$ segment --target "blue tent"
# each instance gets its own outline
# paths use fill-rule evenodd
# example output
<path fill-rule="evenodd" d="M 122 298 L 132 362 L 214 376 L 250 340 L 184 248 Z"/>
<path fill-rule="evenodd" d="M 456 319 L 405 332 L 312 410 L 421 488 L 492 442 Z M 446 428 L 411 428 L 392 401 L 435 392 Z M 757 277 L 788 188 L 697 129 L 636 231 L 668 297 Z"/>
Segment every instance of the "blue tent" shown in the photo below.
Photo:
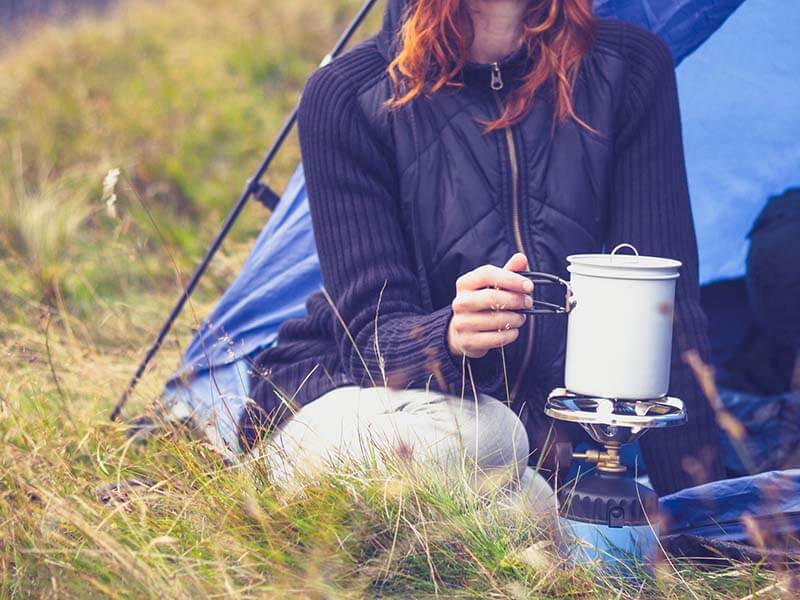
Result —
<path fill-rule="evenodd" d="M 800 43 L 800 6 L 791 11 L 782 0 L 595 0 L 595 13 L 635 22 L 659 34 L 672 49 L 678 68 L 687 167 L 698 238 L 702 283 L 743 274 L 747 231 L 768 196 L 800 182 Z M 302 165 L 298 165 L 271 217 L 241 271 L 202 326 L 184 353 L 180 368 L 165 390 L 165 398 L 179 393 L 200 410 L 211 405 L 219 394 L 246 395 L 247 363 L 261 350 L 274 343 L 281 322 L 305 314 L 304 299 L 321 284 L 308 208 Z"/>
<path fill-rule="evenodd" d="M 789 8 L 787 0 L 595 0 L 595 13 L 635 22 L 658 34 L 669 45 L 676 59 L 687 167 L 699 247 L 701 280 L 706 283 L 743 274 L 749 227 L 769 196 L 800 183 L 800 20 L 800 5 Z M 196 416 L 206 416 L 221 439 L 235 443 L 234 420 L 210 416 L 237 413 L 246 400 L 250 361 L 262 350 L 275 342 L 278 328 L 285 320 L 305 315 L 305 299 L 322 285 L 310 221 L 302 164 L 298 166 L 241 271 L 187 347 L 176 375 L 168 382 L 161 400 L 164 404 L 189 406 Z M 690 492 L 682 492 L 664 501 L 682 525 L 675 528 L 679 534 L 713 535 L 715 512 Z M 740 515 L 744 507 L 767 513 L 791 512 L 800 521 L 796 504 L 756 508 L 756 497 L 746 492 L 760 489 L 757 478 L 747 478 L 707 489 L 699 497 L 733 498 L 725 510 Z M 800 489 L 800 472 L 786 472 L 780 481 L 795 490 Z"/>

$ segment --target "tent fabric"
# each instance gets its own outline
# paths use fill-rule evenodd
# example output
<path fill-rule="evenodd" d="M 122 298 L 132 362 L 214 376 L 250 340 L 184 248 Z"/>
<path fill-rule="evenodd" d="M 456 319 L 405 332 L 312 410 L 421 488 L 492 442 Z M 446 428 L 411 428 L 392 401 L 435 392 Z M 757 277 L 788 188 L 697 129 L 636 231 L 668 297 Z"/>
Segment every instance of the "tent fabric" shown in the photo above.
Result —
<path fill-rule="evenodd" d="M 800 183 L 800 43 L 800 4 L 783 0 L 747 0 L 709 40 L 683 61 L 677 71 L 683 123 L 686 160 L 700 255 L 700 275 L 702 283 L 743 275 L 748 246 L 746 235 L 768 198 Z"/>
<path fill-rule="evenodd" d="M 728 474 L 743 474 L 800 466 L 800 391 L 767 396 L 753 394 L 721 387 L 719 393 L 721 403 L 744 429 L 744 434 L 739 440 L 725 432 L 720 430 L 720 447 Z"/>
<path fill-rule="evenodd" d="M 594 11 L 596 15 L 616 18 L 643 26 L 661 37 L 672 50 L 676 65 L 695 50 L 709 38 L 745 0 L 594 0 Z"/>
<path fill-rule="evenodd" d="M 695 560 L 708 559 L 717 561 L 721 558 L 740 561 L 760 562 L 764 560 L 767 566 L 778 568 L 782 566 L 800 566 L 800 469 L 791 469 L 714 482 L 686 489 L 660 499 L 660 508 L 664 523 L 661 540 L 668 553 Z"/>
<path fill-rule="evenodd" d="M 320 289 L 321 279 L 309 211 L 303 168 L 300 163 L 291 177 L 276 208 L 255 243 L 239 274 L 220 299 L 208 318 L 204 322 L 183 354 L 181 375 L 190 375 L 192 367 L 201 370 L 208 367 L 228 365 L 242 358 L 251 357 L 276 340 L 278 327 L 285 321 L 305 314 L 305 300 L 312 293 Z"/>
<path fill-rule="evenodd" d="M 305 315 L 305 299 L 322 285 L 308 205 L 303 168 L 300 163 L 291 177 L 271 217 L 257 239 L 240 273 L 220 299 L 210 315 L 202 324 L 183 354 L 180 367 L 166 385 L 161 398 L 162 405 L 171 410 L 181 406 L 186 407 L 207 431 L 212 427 L 230 448 L 238 448 L 237 421 L 246 400 L 251 361 L 258 352 L 276 342 L 278 329 L 285 320 Z"/>
<path fill-rule="evenodd" d="M 714 482 L 689 488 L 660 499 L 662 513 L 667 519 L 666 534 L 688 533 L 732 542 L 747 543 L 750 534 L 742 520 L 742 515 L 749 512 L 753 517 L 764 519 L 773 518 L 776 522 L 769 527 L 772 535 L 790 535 L 797 532 L 800 524 L 800 468 L 781 471 L 773 471 L 756 475 Z"/>

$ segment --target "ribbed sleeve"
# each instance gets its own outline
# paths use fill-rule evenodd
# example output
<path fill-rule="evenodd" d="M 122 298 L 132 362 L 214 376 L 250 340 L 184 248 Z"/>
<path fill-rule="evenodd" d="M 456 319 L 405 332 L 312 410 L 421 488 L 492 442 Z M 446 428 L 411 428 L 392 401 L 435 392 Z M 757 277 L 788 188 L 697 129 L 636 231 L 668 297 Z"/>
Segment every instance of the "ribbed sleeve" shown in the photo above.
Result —
<path fill-rule="evenodd" d="M 700 304 L 697 249 L 685 168 L 677 86 L 672 56 L 667 47 L 654 34 L 629 26 L 619 29 L 623 36 L 622 44 L 629 65 L 624 102 L 617 117 L 619 124 L 616 143 L 608 248 L 625 241 L 634 244 L 641 254 L 673 258 L 683 262 L 676 288 L 675 317 L 670 394 L 682 399 L 687 407 L 689 421 L 686 425 L 672 429 L 650 431 L 642 438 L 641 445 L 651 480 L 658 493 L 665 494 L 700 482 L 722 478 L 724 474 L 717 446 L 717 429 L 710 403 L 704 396 L 691 370 L 683 358 L 684 351 L 695 350 L 706 363 L 711 359 L 705 317 Z"/>
<path fill-rule="evenodd" d="M 343 367 L 353 383 L 364 386 L 379 385 L 425 387 L 460 394 L 463 382 L 461 361 L 450 354 L 447 342 L 447 330 L 452 313 L 449 306 L 430 313 L 423 308 L 416 274 L 403 232 L 399 198 L 399 187 L 390 150 L 379 142 L 358 103 L 354 81 L 363 81 L 365 72 L 385 67 L 376 53 L 363 53 L 341 62 L 336 69 L 322 68 L 308 81 L 299 107 L 298 124 L 312 219 L 324 286 L 336 310 L 335 337 Z"/>

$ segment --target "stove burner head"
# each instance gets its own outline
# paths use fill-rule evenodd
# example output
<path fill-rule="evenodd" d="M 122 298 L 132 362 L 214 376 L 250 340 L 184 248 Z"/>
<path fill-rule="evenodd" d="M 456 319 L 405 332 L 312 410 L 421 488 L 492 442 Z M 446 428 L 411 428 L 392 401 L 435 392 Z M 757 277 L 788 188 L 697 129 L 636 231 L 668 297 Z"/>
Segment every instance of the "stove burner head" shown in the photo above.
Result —
<path fill-rule="evenodd" d="M 545 414 L 559 420 L 579 423 L 596 442 L 603 444 L 620 445 L 634 441 L 648 429 L 680 425 L 686 422 L 686 415 L 682 401 L 672 396 L 649 400 L 628 400 L 590 397 L 573 394 L 562 388 L 557 388 L 551 393 L 545 406 Z"/>

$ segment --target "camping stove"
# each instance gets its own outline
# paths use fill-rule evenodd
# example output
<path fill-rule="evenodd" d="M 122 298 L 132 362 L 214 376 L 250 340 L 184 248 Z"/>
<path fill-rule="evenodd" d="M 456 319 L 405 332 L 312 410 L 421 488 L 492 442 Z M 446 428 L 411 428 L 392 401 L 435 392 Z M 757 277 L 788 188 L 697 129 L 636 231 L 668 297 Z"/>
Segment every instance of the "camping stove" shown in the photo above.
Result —
<path fill-rule="evenodd" d="M 675 289 L 681 263 L 673 259 L 640 255 L 634 246 L 622 242 L 608 254 L 579 254 L 567 256 L 569 281 L 552 274 L 537 272 L 520 273 L 534 282 L 534 308 L 523 311 L 534 316 L 560 315 L 568 317 L 564 375 L 565 388 L 557 388 L 550 394 L 544 412 L 552 418 L 580 424 L 605 449 L 574 453 L 571 445 L 556 445 L 562 468 L 575 458 L 596 464 L 596 468 L 558 491 L 565 552 L 576 561 L 597 560 L 612 568 L 631 564 L 630 559 L 648 559 L 657 543 L 658 498 L 653 490 L 637 482 L 620 462 L 620 447 L 637 439 L 649 429 L 683 424 L 686 418 L 682 401 L 667 396 L 671 362 Z M 634 251 L 633 255 L 617 253 L 624 248 Z"/>
<path fill-rule="evenodd" d="M 568 483 L 559 490 L 559 520 L 565 553 L 575 562 L 595 561 L 616 571 L 629 569 L 634 561 L 647 561 L 652 558 L 657 545 L 658 527 L 658 497 L 652 489 L 638 482 L 620 461 L 620 447 L 637 439 L 649 429 L 681 425 L 687 420 L 682 400 L 667 396 L 650 400 L 638 400 L 603 398 L 575 394 L 558 387 L 549 396 L 544 410 L 547 415 L 557 420 L 579 423 L 592 439 L 604 446 L 604 450 L 589 450 L 579 453 L 573 452 L 572 444 L 556 444 L 556 453 L 560 468 L 566 468 L 575 459 L 593 463 L 596 468 Z"/>

